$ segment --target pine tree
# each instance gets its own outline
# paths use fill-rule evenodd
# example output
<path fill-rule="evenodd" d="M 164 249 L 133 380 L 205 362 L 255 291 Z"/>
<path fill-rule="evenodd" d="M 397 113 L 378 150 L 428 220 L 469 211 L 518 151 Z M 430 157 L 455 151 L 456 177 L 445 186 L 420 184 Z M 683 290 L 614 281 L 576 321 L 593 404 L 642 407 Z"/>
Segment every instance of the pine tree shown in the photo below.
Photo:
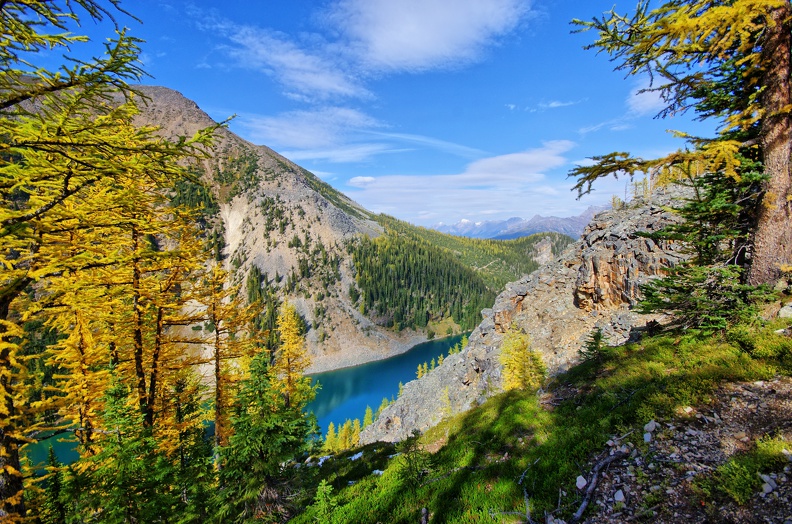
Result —
<path fill-rule="evenodd" d="M 59 462 L 52 446 L 50 446 L 48 451 L 47 470 L 48 473 L 44 490 L 44 502 L 40 514 L 40 518 L 43 524 L 65 524 L 67 515 L 66 507 L 63 500 L 63 479 L 62 464 Z"/>
<path fill-rule="evenodd" d="M 390 403 L 388 399 L 384 396 L 380 405 L 375 414 L 374 419 L 378 418 L 380 414 L 384 409 L 388 407 Z"/>
<path fill-rule="evenodd" d="M 668 270 L 668 275 L 651 281 L 641 287 L 644 297 L 637 310 L 648 313 L 660 311 L 673 314 L 676 327 L 702 329 L 708 332 L 726 329 L 736 321 L 747 320 L 756 316 L 756 304 L 770 297 L 769 288 L 745 285 L 743 276 L 750 239 L 750 230 L 756 216 L 760 184 L 764 177 L 758 163 L 743 158 L 738 177 L 727 176 L 719 172 L 701 175 L 684 181 L 693 188 L 693 195 L 673 209 L 683 220 L 648 236 L 659 239 L 670 239 L 684 244 L 693 254 L 691 259 Z"/>
<path fill-rule="evenodd" d="M 258 344 L 254 336 L 253 322 L 258 312 L 256 303 L 250 306 L 245 306 L 237 288 L 228 284 L 228 272 L 216 264 L 203 279 L 203 293 L 195 298 L 206 307 L 206 320 L 213 328 L 205 343 L 210 349 L 210 358 L 213 370 L 214 386 L 214 403 L 215 447 L 224 445 L 228 436 L 228 414 L 237 382 L 244 376 L 248 361 L 256 351 Z"/>
<path fill-rule="evenodd" d="M 290 469 L 284 468 L 285 463 L 309 448 L 311 436 L 316 432 L 315 418 L 304 411 L 305 406 L 312 398 L 313 389 L 308 384 L 300 395 L 292 396 L 289 404 L 282 392 L 282 380 L 269 365 L 269 355 L 261 352 L 252 359 L 247 377 L 241 382 L 239 392 L 234 402 L 231 419 L 232 433 L 228 440 L 228 445 L 220 449 L 221 462 L 219 489 L 216 494 L 217 508 L 216 519 L 221 522 L 258 522 L 264 517 L 275 519 L 287 518 L 293 512 L 284 491 L 288 486 Z"/>
<path fill-rule="evenodd" d="M 350 449 L 352 446 L 352 423 L 350 419 L 347 419 L 344 423 L 339 429 L 338 434 L 339 448 L 342 450 Z"/>
<path fill-rule="evenodd" d="M 326 479 L 322 479 L 317 488 L 314 504 L 312 505 L 316 510 L 316 521 L 320 523 L 329 523 L 333 517 L 333 513 L 339 502 L 332 497 L 333 487 Z"/>
<path fill-rule="evenodd" d="M 360 419 L 355 418 L 352 424 L 351 437 L 351 447 L 355 447 L 359 445 L 360 440 L 361 424 Z"/>
<path fill-rule="evenodd" d="M 693 150 L 680 151 L 659 159 L 647 160 L 616 152 L 594 158 L 595 164 L 574 169 L 571 174 L 578 177 L 577 189 L 581 192 L 589 191 L 594 180 L 609 174 L 671 171 L 678 164 L 697 163 L 701 173 L 720 173 L 737 178 L 742 157 L 761 159 L 767 176 L 752 238 L 753 252 L 747 282 L 753 285 L 773 283 L 781 276 L 781 266 L 792 261 L 792 116 L 789 111 L 792 100 L 792 6 L 788 0 L 738 0 L 731 2 L 711 2 L 703 0 L 670 0 L 658 4 L 640 1 L 631 15 L 619 15 L 614 10 L 589 22 L 575 21 L 583 28 L 596 30 L 600 38 L 591 46 L 606 51 L 628 75 L 648 75 L 658 81 L 649 90 L 658 92 L 666 105 L 660 116 L 677 114 L 692 108 L 703 118 L 715 118 L 721 125 L 719 135 L 715 140 L 692 139 Z"/>
<path fill-rule="evenodd" d="M 175 488 L 173 465 L 159 450 L 150 428 L 145 427 L 141 420 L 144 416 L 137 408 L 127 388 L 114 376 L 110 389 L 106 393 L 102 421 L 104 429 L 102 438 L 94 443 L 96 454 L 82 460 L 77 467 L 69 470 L 70 475 L 81 477 L 79 483 L 72 479 L 65 484 L 71 489 L 67 494 L 72 510 L 69 520 L 80 521 L 95 517 L 98 522 L 149 522 L 169 520 L 173 517 L 170 513 L 178 504 L 179 494 Z"/>
<path fill-rule="evenodd" d="M 153 128 L 135 128 L 131 122 L 137 111 L 127 81 L 138 81 L 142 74 L 136 62 L 139 52 L 136 40 L 123 31 L 105 44 L 106 52 L 103 58 L 83 60 L 67 58 L 56 74 L 41 65 L 40 53 L 76 52 L 87 39 L 69 32 L 73 23 L 114 19 L 115 1 L 109 10 L 92 0 L 61 3 L 5 2 L 0 17 L 5 30 L 0 49 L 3 74 L 0 78 L 0 132 L 5 138 L 0 146 L 0 225 L 4 269 L 0 289 L 0 509 L 11 521 L 25 516 L 19 448 L 42 422 L 36 415 L 56 408 L 28 401 L 29 390 L 20 385 L 33 382 L 21 358 L 24 341 L 17 319 L 35 314 L 39 306 L 26 300 L 25 291 L 32 282 L 44 285 L 89 267 L 97 268 L 111 260 L 96 260 L 92 251 L 96 244 L 67 249 L 69 235 L 87 234 L 91 229 L 104 229 L 112 209 L 100 195 L 115 195 L 147 178 L 172 182 L 182 176 L 179 160 L 194 152 L 194 145 L 205 142 L 205 136 L 173 143 L 158 138 Z M 86 422 L 102 409 L 89 394 L 77 400 Z M 72 338 L 75 351 L 89 342 L 85 327 L 93 323 L 85 319 L 80 322 L 83 335 Z M 108 103 L 117 95 L 127 103 Z M 79 378 L 87 385 L 93 379 Z"/>

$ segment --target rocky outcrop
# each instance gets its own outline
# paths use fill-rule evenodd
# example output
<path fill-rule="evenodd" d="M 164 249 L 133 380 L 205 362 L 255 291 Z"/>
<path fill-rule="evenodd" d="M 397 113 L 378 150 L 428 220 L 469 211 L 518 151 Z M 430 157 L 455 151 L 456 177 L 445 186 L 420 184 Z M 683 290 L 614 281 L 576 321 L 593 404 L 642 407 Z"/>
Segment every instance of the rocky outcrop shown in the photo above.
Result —
<path fill-rule="evenodd" d="M 536 262 L 541 265 L 546 264 L 552 261 L 553 257 L 552 247 L 552 243 L 549 238 L 545 237 L 533 247 L 533 257 Z"/>
<path fill-rule="evenodd" d="M 622 343 L 656 317 L 637 314 L 630 309 L 638 297 L 640 285 L 686 257 L 678 244 L 654 241 L 638 235 L 639 231 L 655 231 L 676 219 L 666 206 L 682 196 L 679 190 L 658 190 L 651 201 L 634 203 L 626 209 L 608 211 L 597 215 L 586 229 L 581 239 L 555 260 L 520 280 L 509 284 L 497 298 L 492 308 L 482 311 L 483 320 L 470 336 L 469 344 L 463 352 L 447 357 L 441 365 L 420 379 L 406 384 L 402 396 L 381 412 L 378 419 L 361 433 L 361 442 L 398 441 L 409 435 L 414 428 L 423 431 L 436 424 L 446 415 L 466 410 L 501 390 L 501 368 L 499 364 L 499 349 L 504 333 L 511 328 L 530 334 L 533 349 L 541 352 L 550 373 L 559 373 L 575 362 L 579 351 L 593 330 L 601 328 L 607 341 L 613 344 Z"/>
<path fill-rule="evenodd" d="M 612 211 L 597 215 L 586 228 L 582 236 L 579 256 L 580 260 L 574 295 L 576 305 L 585 311 L 608 310 L 625 304 L 634 305 L 640 296 L 639 287 L 649 278 L 663 274 L 667 268 L 676 265 L 684 255 L 669 241 L 656 241 L 637 234 L 636 232 L 653 232 L 663 227 L 671 217 L 666 207 L 670 202 L 671 194 L 664 192 L 658 194 L 655 199 L 638 207 L 639 214 L 631 213 L 626 221 L 624 212 Z"/>

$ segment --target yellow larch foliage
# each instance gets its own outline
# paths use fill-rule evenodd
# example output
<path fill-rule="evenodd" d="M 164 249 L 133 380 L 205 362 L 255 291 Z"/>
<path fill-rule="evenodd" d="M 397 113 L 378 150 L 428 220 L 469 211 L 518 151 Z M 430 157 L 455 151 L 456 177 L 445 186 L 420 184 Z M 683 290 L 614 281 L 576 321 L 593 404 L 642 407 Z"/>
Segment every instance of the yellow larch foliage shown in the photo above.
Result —
<path fill-rule="evenodd" d="M 527 334 L 511 330 L 504 335 L 501 347 L 500 362 L 502 366 L 502 383 L 505 390 L 517 389 L 534 390 L 540 387 L 546 373 L 546 368 L 539 353 L 530 348 L 530 338 Z"/>
<path fill-rule="evenodd" d="M 303 376 L 310 363 L 310 358 L 304 345 L 304 337 L 300 332 L 300 324 L 297 311 L 292 303 L 284 302 L 277 320 L 277 328 L 280 339 L 280 346 L 276 353 L 272 369 L 277 379 L 276 386 L 286 399 L 286 405 L 297 404 L 302 402 L 306 395 L 311 395 L 310 380 Z"/>

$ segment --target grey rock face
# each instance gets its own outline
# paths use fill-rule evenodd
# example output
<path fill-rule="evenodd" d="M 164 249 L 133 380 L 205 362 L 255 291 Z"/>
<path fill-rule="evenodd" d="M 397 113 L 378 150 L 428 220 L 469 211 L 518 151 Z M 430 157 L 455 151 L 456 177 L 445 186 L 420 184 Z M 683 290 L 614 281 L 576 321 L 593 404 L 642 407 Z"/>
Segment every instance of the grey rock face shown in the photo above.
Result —
<path fill-rule="evenodd" d="M 414 428 L 423 431 L 437 424 L 444 416 L 465 411 L 501 390 L 500 343 L 508 329 L 519 329 L 530 335 L 532 348 L 540 351 L 551 375 L 563 372 L 577 360 L 578 352 L 594 329 L 601 328 L 607 342 L 617 344 L 627 341 L 634 331 L 657 317 L 636 314 L 629 309 L 639 297 L 638 286 L 686 258 L 679 245 L 667 242 L 658 243 L 638 235 L 635 231 L 655 231 L 676 218 L 664 207 L 682 196 L 679 190 L 658 190 L 652 200 L 626 209 L 604 212 L 594 218 L 579 241 L 564 252 L 560 257 L 518 281 L 508 284 L 491 308 L 482 311 L 482 321 L 472 333 L 467 348 L 459 354 L 449 356 L 441 365 L 423 377 L 405 385 L 402 396 L 384 410 L 376 421 L 361 432 L 361 443 L 403 440 Z"/>

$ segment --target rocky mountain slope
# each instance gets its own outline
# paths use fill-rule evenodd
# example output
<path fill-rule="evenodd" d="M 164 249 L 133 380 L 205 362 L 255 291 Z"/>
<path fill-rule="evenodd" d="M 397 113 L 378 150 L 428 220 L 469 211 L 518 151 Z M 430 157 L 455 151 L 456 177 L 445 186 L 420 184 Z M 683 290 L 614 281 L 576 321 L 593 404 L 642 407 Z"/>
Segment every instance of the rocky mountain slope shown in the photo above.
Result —
<path fill-rule="evenodd" d="M 606 211 L 595 216 L 579 240 L 555 260 L 521 280 L 508 284 L 491 309 L 482 311 L 483 320 L 471 335 L 466 349 L 445 359 L 443 364 L 420 379 L 407 383 L 399 399 L 381 412 L 379 418 L 361 433 L 361 442 L 398 441 L 409 435 L 413 429 L 424 430 L 438 423 L 445 414 L 462 412 L 501 390 L 500 342 L 508 329 L 528 333 L 533 348 L 541 353 L 550 373 L 559 373 L 576 361 L 579 350 L 595 329 L 601 329 L 608 343 L 617 344 L 628 340 L 633 332 L 641 330 L 655 317 L 639 315 L 630 310 L 638 298 L 638 286 L 686 257 L 679 245 L 669 242 L 657 242 L 637 235 L 635 231 L 655 231 L 676 218 L 664 207 L 680 195 L 677 189 L 659 189 L 650 201 L 637 200 L 625 209 Z"/>
<path fill-rule="evenodd" d="M 211 157 L 201 162 L 200 170 L 205 181 L 217 191 L 224 261 L 234 268 L 237 280 L 241 282 L 255 265 L 264 276 L 264 284 L 292 302 L 309 326 L 306 338 L 313 359 L 312 372 L 351 365 L 381 358 L 400 352 L 425 339 L 422 333 L 406 330 L 398 334 L 374 324 L 352 305 L 347 293 L 354 278 L 350 257 L 344 248 L 345 241 L 359 235 L 378 236 L 384 231 L 370 213 L 302 168 L 268 148 L 247 143 L 224 127 L 216 131 Z M 139 122 L 160 126 L 164 135 L 169 137 L 190 136 L 200 129 L 214 125 L 214 121 L 194 103 L 175 91 L 166 88 L 145 86 L 140 88 L 148 98 L 142 106 Z"/>

